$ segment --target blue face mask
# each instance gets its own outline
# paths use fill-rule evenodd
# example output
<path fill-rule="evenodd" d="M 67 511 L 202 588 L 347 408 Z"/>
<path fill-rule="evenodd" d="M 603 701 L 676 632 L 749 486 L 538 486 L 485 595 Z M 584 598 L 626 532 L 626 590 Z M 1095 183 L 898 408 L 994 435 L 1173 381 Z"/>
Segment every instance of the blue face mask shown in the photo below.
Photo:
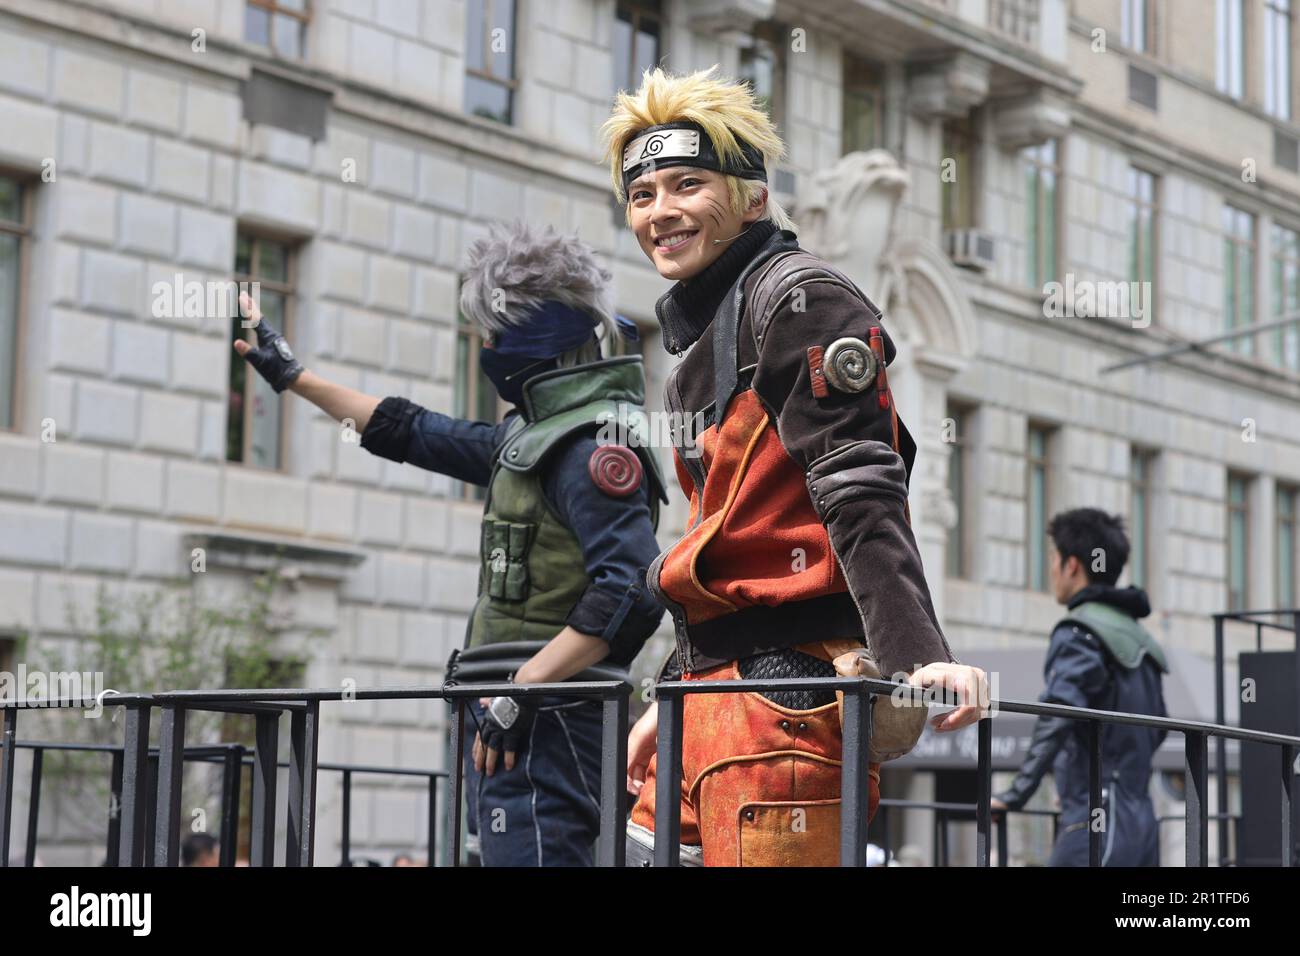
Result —
<path fill-rule="evenodd" d="M 517 355 L 483 347 L 480 351 L 480 367 L 492 383 L 503 400 L 514 405 L 523 406 L 523 386 L 525 382 L 537 375 L 557 368 L 558 357 L 541 359 L 531 356 Z"/>

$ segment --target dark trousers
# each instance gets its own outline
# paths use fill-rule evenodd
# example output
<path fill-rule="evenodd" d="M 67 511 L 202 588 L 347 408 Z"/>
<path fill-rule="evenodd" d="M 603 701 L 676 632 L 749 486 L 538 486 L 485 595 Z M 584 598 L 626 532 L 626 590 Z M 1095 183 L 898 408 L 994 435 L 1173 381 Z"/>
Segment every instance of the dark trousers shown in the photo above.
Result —
<path fill-rule="evenodd" d="M 467 702 L 474 719 L 467 714 L 464 756 L 468 830 L 478 836 L 482 866 L 593 866 L 593 848 L 599 833 L 599 804 L 602 706 L 599 701 L 576 701 L 543 697 L 523 751 L 517 755 L 514 769 L 505 771 L 502 755 L 492 776 L 475 772 L 472 756 L 475 723 L 484 721 L 484 709 L 475 698 Z"/>

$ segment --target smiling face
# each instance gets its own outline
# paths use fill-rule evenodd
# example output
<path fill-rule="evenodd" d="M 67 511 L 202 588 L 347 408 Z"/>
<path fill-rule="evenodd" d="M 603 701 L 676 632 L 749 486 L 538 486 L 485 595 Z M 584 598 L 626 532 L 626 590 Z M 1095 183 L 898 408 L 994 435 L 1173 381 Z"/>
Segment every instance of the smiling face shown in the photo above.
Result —
<path fill-rule="evenodd" d="M 757 201 L 743 215 L 732 212 L 729 203 L 726 176 L 715 171 L 686 166 L 662 168 L 639 176 L 628 188 L 631 227 L 640 246 L 663 278 L 680 281 L 686 280 L 704 270 L 728 248 L 729 242 L 713 242 L 732 239 L 759 218 L 763 210 L 763 201 Z"/>

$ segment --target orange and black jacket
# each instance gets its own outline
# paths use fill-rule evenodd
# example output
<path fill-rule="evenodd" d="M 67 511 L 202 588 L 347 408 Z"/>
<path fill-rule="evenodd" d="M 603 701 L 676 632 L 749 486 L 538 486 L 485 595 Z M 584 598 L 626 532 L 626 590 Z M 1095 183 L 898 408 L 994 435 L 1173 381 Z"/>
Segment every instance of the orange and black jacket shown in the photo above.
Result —
<path fill-rule="evenodd" d="M 825 389 L 808 351 L 848 337 L 875 344 L 888 363 L 895 353 L 876 308 L 847 277 L 799 247 L 794 234 L 761 220 L 702 273 L 672 289 L 656 303 L 666 347 L 675 353 L 692 346 L 666 384 L 666 405 L 677 421 L 695 424 L 675 431 L 675 466 L 690 505 L 686 534 L 647 569 L 648 584 L 675 618 L 677 665 L 690 673 L 730 660 L 828 638 L 856 637 L 868 646 L 886 676 L 931 662 L 954 660 L 936 619 L 906 507 L 907 486 L 916 446 L 897 416 L 883 373 L 860 391 Z"/>

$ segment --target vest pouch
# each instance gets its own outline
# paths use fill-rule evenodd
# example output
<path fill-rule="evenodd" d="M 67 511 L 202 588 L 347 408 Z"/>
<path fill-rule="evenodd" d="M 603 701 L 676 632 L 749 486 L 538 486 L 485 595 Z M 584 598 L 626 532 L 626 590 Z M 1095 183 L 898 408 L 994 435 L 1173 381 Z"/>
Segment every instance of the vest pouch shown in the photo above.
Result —
<path fill-rule="evenodd" d="M 536 525 L 520 523 L 507 523 L 507 531 L 508 545 L 507 550 L 508 560 L 504 583 L 504 599 L 511 601 L 523 601 L 528 597 L 529 581 L 527 559 Z"/>
<path fill-rule="evenodd" d="M 486 517 L 483 524 L 484 553 L 483 558 L 488 585 L 486 590 L 489 597 L 496 599 L 504 599 L 509 565 L 509 524 Z"/>

